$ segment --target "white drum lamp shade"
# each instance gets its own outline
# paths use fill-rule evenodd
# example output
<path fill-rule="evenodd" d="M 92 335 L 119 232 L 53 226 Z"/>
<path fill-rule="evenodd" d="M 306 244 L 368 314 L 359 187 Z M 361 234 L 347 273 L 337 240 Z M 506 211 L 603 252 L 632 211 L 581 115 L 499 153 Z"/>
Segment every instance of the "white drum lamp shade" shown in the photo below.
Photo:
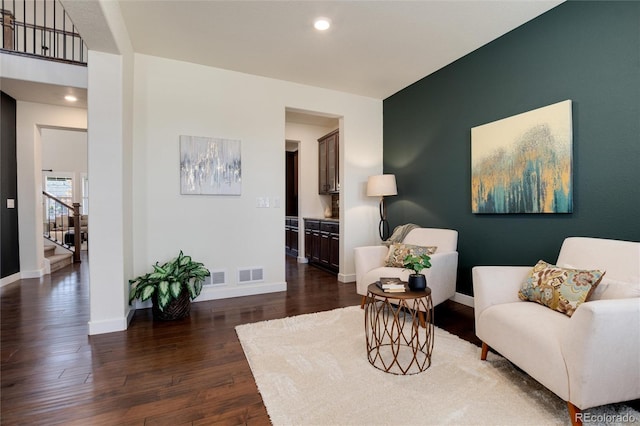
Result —
<path fill-rule="evenodd" d="M 367 195 L 370 196 L 381 196 L 381 197 L 393 195 L 397 195 L 397 191 L 396 180 L 395 175 L 391 174 L 385 174 L 381 175 L 371 176 L 368 178 L 367 189 Z"/>

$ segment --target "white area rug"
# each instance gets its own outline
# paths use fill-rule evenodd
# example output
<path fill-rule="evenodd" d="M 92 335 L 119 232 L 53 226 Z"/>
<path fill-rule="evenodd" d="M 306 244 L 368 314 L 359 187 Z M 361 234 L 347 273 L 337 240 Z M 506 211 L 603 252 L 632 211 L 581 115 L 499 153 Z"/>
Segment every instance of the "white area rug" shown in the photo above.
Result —
<path fill-rule="evenodd" d="M 503 358 L 490 353 L 487 361 L 479 361 L 481 349 L 437 327 L 431 367 L 423 373 L 410 376 L 398 376 L 382 372 L 368 364 L 364 331 L 364 311 L 355 306 L 336 310 L 238 326 L 236 330 L 272 422 L 276 425 L 557 425 L 570 424 L 566 403 L 513 366 Z M 592 424 L 626 424 L 625 420 L 640 421 L 640 413 L 624 405 L 610 405 L 584 411 L 591 416 Z"/>

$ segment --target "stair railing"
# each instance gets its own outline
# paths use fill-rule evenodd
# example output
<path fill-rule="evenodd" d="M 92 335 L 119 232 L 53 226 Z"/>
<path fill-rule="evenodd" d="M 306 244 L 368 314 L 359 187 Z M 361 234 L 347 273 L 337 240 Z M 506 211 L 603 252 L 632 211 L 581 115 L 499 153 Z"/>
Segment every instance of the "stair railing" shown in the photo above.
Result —
<path fill-rule="evenodd" d="M 43 190 L 43 206 L 44 210 L 43 215 L 44 221 L 43 236 L 53 243 L 70 251 L 73 253 L 74 262 L 80 262 L 80 253 L 82 240 L 81 225 L 80 203 L 73 203 L 70 205 L 57 198 L 51 194 Z M 70 220 L 64 220 L 65 216 L 67 218 L 73 218 L 73 226 L 69 226 Z M 71 245 L 71 237 L 74 241 Z M 73 237 L 70 232 L 73 230 Z"/>
<path fill-rule="evenodd" d="M 88 51 L 86 46 L 72 21 L 58 0 L 0 0 L 0 23 L 2 27 L 0 34 L 0 50 L 12 54 L 34 56 L 49 60 L 58 61 L 86 66 Z"/>

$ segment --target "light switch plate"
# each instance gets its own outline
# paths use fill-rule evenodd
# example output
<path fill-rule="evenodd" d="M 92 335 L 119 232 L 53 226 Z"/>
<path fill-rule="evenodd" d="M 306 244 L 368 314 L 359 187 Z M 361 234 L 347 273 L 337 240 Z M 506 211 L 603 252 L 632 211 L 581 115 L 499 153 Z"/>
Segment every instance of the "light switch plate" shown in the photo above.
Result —
<path fill-rule="evenodd" d="M 257 197 L 256 200 L 256 207 L 259 208 L 268 208 L 269 206 L 269 198 L 267 197 Z"/>

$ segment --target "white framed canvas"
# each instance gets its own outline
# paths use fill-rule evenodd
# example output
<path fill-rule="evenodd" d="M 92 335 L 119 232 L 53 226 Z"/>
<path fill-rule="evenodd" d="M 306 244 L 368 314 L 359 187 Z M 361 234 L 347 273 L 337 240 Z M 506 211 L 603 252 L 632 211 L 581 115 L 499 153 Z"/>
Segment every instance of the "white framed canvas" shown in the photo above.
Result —
<path fill-rule="evenodd" d="M 232 195 L 241 195 L 241 141 L 229 139 L 180 135 L 180 176 L 181 194 Z"/>
<path fill-rule="evenodd" d="M 505 214 L 516 213 L 572 213 L 572 100 L 566 100 L 561 102 L 486 124 L 471 129 L 471 196 L 472 212 Z"/>

